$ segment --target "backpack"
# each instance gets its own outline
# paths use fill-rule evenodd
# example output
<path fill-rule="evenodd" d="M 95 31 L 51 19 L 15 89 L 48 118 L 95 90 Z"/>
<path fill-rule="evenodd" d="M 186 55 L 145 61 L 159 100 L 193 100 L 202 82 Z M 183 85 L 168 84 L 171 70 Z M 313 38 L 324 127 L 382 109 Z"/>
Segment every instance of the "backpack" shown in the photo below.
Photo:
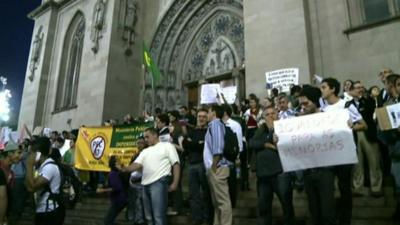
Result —
<path fill-rule="evenodd" d="M 239 145 L 236 133 L 228 126 L 227 127 L 223 121 L 222 121 L 220 122 L 224 125 L 225 131 L 224 138 L 224 142 L 223 157 L 230 161 L 234 163 L 239 153 Z"/>
<path fill-rule="evenodd" d="M 230 127 L 225 125 L 225 124 L 221 119 L 220 121 L 224 127 L 225 128 L 224 141 L 223 157 L 229 161 L 234 163 L 239 153 L 239 147 L 238 140 L 236 134 Z M 212 135 L 211 130 L 209 130 L 211 135 Z"/>
<path fill-rule="evenodd" d="M 59 188 L 58 193 L 54 193 L 52 192 L 50 187 L 50 183 L 45 187 L 41 194 L 42 195 L 46 193 L 47 192 L 49 193 L 49 197 L 46 201 L 46 210 L 47 212 L 49 201 L 52 200 L 53 204 L 57 203 L 61 209 L 65 210 L 66 209 L 70 209 L 74 208 L 76 201 L 76 195 L 75 193 L 76 187 L 74 187 L 74 181 L 72 176 L 76 176 L 73 173 L 72 169 L 66 166 L 57 164 L 56 162 L 52 161 L 45 163 L 42 168 L 48 164 L 51 164 L 56 165 L 59 170 L 60 174 L 60 184 Z"/>

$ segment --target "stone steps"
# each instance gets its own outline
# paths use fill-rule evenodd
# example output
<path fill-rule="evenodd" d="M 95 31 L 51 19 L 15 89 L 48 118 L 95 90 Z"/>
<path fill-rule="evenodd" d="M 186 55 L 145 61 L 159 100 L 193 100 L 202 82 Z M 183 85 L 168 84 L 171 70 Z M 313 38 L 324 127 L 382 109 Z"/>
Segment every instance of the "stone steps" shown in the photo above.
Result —
<path fill-rule="evenodd" d="M 367 196 L 353 196 L 353 216 L 352 225 L 394 225 L 391 219 L 396 203 L 393 194 L 393 189 L 387 182 L 383 190 L 383 196 L 378 198 Z M 102 225 L 104 218 L 109 206 L 109 198 L 103 195 L 99 195 L 92 197 L 86 197 L 72 210 L 68 210 L 64 225 Z M 255 190 L 256 185 L 256 181 L 255 177 L 251 177 L 251 183 L 253 190 L 244 192 L 238 191 L 237 202 L 236 206 L 233 210 L 234 222 L 235 225 L 247 225 L 256 224 L 257 212 L 257 194 Z M 293 191 L 293 202 L 295 209 L 295 213 L 298 224 L 306 224 L 308 220 L 308 204 L 305 192 L 301 192 Z M 191 220 L 188 214 L 189 209 L 186 207 L 182 215 L 169 217 L 169 224 L 178 225 L 185 225 L 190 224 Z M 282 211 L 276 195 L 273 202 L 273 215 L 275 223 L 281 224 Z M 117 220 L 117 225 L 131 225 L 125 219 L 125 210 L 119 216 Z M 25 213 L 21 225 L 33 224 L 32 219 L 33 216 Z M 183 186 L 184 197 L 187 198 L 188 194 L 187 186 Z M 339 194 L 337 190 L 335 194 L 338 198 Z"/>

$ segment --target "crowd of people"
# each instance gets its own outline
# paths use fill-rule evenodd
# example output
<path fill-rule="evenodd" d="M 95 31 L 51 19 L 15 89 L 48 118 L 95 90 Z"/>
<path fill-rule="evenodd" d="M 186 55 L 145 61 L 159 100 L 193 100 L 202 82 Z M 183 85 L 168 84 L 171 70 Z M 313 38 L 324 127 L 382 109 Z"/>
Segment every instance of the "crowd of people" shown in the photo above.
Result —
<path fill-rule="evenodd" d="M 137 139 L 138 154 L 133 157 L 129 165 L 122 165 L 114 155 L 109 160 L 110 174 L 79 171 L 74 168 L 74 145 L 78 131 L 52 132 L 49 137 L 29 134 L 30 138 L 19 144 L 9 142 L 1 153 L 0 168 L 0 224 L 17 224 L 26 202 L 31 202 L 35 209 L 35 224 L 62 224 L 65 216 L 66 201 L 60 200 L 60 194 L 65 188 L 65 177 L 69 177 L 69 187 L 73 187 L 73 205 L 80 200 L 82 193 L 110 193 L 110 207 L 104 219 L 104 225 L 112 225 L 119 214 L 126 208 L 126 219 L 134 224 L 162 225 L 167 224 L 167 216 L 185 213 L 185 200 L 181 185 L 189 186 L 189 213 L 192 224 L 230 225 L 234 223 L 232 210 L 236 205 L 237 191 L 256 191 L 258 196 L 257 225 L 272 224 L 272 204 L 274 192 L 278 197 L 283 213 L 283 225 L 296 224 L 296 213 L 293 204 L 293 190 L 306 192 L 312 225 L 348 225 L 352 222 L 353 195 L 370 195 L 378 198 L 383 196 L 383 177 L 393 176 L 394 197 L 397 205 L 392 219 L 400 223 L 400 129 L 380 130 L 374 109 L 398 103 L 400 99 L 400 76 L 389 69 L 383 69 L 377 76 L 385 88 L 374 86 L 368 89 L 359 81 L 345 80 L 342 89 L 339 81 L 334 78 L 325 78 L 316 85 L 296 85 L 291 87 L 290 93 L 281 93 L 274 88 L 269 96 L 259 99 L 254 93 L 238 104 L 215 104 L 197 108 L 180 107 L 177 111 L 164 112 L 157 108 L 153 116 L 146 112 L 142 118 L 135 119 L 128 114 L 123 120 L 123 124 L 131 124 L 137 121 L 154 121 L 155 126 L 145 130 L 143 136 Z M 348 125 L 353 132 L 358 159 L 358 164 L 321 167 L 292 172 L 283 172 L 278 145 L 279 139 L 274 130 L 274 121 L 329 111 L 348 109 L 350 119 Z M 229 159 L 225 153 L 228 146 L 232 146 L 226 135 L 231 132 L 236 135 L 238 151 L 236 159 Z M 61 157 L 59 150 L 70 139 L 70 149 Z M 256 188 L 250 185 L 249 176 L 253 172 L 257 179 Z M 339 200 L 335 200 L 335 181 L 340 194 Z M 107 120 L 104 125 L 117 125 L 116 120 Z M 35 193 L 35 201 L 30 200 L 31 193 Z"/>

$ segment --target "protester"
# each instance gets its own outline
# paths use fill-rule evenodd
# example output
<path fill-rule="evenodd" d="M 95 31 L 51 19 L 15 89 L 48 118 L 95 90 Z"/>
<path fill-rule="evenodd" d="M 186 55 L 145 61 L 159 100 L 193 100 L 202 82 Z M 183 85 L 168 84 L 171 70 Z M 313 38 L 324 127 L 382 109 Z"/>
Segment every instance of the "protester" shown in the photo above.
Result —
<path fill-rule="evenodd" d="M 340 165 L 335 167 L 335 174 L 338 179 L 338 184 L 340 192 L 338 219 L 340 225 L 346 225 L 351 224 L 352 212 L 353 199 L 352 198 L 352 178 L 353 164 L 347 165 Z M 339 98 L 338 96 L 340 89 L 340 83 L 336 79 L 332 78 L 325 78 L 321 83 L 320 90 L 321 88 L 322 97 L 327 103 L 320 109 L 325 112 L 338 110 L 345 109 L 346 103 L 344 100 Z M 349 125 L 354 132 L 366 130 L 367 126 L 361 115 L 358 111 L 354 106 L 355 105 L 351 105 L 347 108 L 350 116 Z"/>
<path fill-rule="evenodd" d="M 181 106 L 179 109 L 180 118 L 179 121 L 181 124 L 191 129 L 195 127 L 196 125 L 196 118 L 194 114 L 193 116 L 186 106 Z"/>
<path fill-rule="evenodd" d="M 246 123 L 246 140 L 250 140 L 253 136 L 258 127 L 259 124 L 262 119 L 262 112 L 261 108 L 259 104 L 259 100 L 256 95 L 252 94 L 250 94 L 249 99 L 249 107 L 244 114 L 245 119 Z M 253 151 L 251 148 L 247 148 L 246 150 L 245 148 L 245 155 L 247 152 L 247 157 L 248 163 L 250 166 L 251 164 L 254 169 L 255 160 L 254 162 L 253 155 Z M 246 184 L 246 185 L 245 189 L 249 190 L 249 184 Z"/>
<path fill-rule="evenodd" d="M 197 113 L 197 124 L 196 128 L 189 130 L 188 134 L 183 141 L 183 146 L 188 155 L 188 168 L 189 188 L 190 210 L 192 222 L 194 225 L 207 224 L 212 224 L 212 212 L 213 212 L 210 192 L 206 176 L 206 172 L 203 161 L 203 154 L 205 137 L 207 130 L 207 117 L 208 111 L 204 109 L 200 109 Z"/>
<path fill-rule="evenodd" d="M 182 144 L 183 137 L 187 132 L 187 127 L 180 124 L 179 119 L 180 116 L 178 111 L 174 110 L 168 113 L 169 119 L 169 133 L 173 143 L 178 153 L 180 163 L 181 173 L 182 175 L 185 165 L 184 150 Z M 180 176 L 179 182 L 177 190 L 170 193 L 171 197 L 170 198 L 170 206 L 173 206 L 168 208 L 167 215 L 173 216 L 181 213 L 183 206 L 182 178 L 182 176 Z"/>
<path fill-rule="evenodd" d="M 292 193 L 291 175 L 288 173 L 283 173 L 281 162 L 277 151 L 277 139 L 274 132 L 274 121 L 278 120 L 278 113 L 274 107 L 270 106 L 264 110 L 264 115 L 266 123 L 262 124 L 257 130 L 250 142 L 250 146 L 256 150 L 256 168 L 257 182 L 258 204 L 258 215 L 257 224 L 262 225 L 272 225 L 272 209 L 273 193 L 276 193 L 279 199 L 283 211 L 284 223 L 286 225 L 293 225 L 295 221 Z"/>
<path fill-rule="evenodd" d="M 382 172 L 380 164 L 381 159 L 379 147 L 377 140 L 377 128 L 373 116 L 375 109 L 375 105 L 372 99 L 363 97 L 363 85 L 358 81 L 353 82 L 348 90 L 353 99 L 345 104 L 346 106 L 353 105 L 359 112 L 367 125 L 367 130 L 359 131 L 355 133 L 357 141 L 357 148 L 358 162 L 354 168 L 353 181 L 354 193 L 365 194 L 364 189 L 364 156 L 368 164 L 371 187 L 371 195 L 378 197 L 382 195 L 382 180 L 383 182 Z"/>
<path fill-rule="evenodd" d="M 225 225 L 232 225 L 232 207 L 229 194 L 228 178 L 230 173 L 229 165 L 233 164 L 223 157 L 224 141 L 225 127 L 221 120 L 224 112 L 221 106 L 216 105 L 212 105 L 208 113 L 209 123 L 207 132 L 205 137 L 204 154 L 204 163 L 209 184 L 214 208 L 214 224 Z"/>
<path fill-rule="evenodd" d="M 231 128 L 232 130 L 236 135 L 238 141 L 239 149 L 239 153 L 243 153 L 243 137 L 241 124 L 231 118 L 232 116 L 232 109 L 230 105 L 226 104 L 222 105 L 222 106 L 224 113 L 222 120 L 225 124 L 226 126 Z M 230 197 L 232 206 L 234 209 L 236 205 L 237 193 L 237 179 L 236 168 L 236 164 L 234 161 L 230 167 L 230 175 L 228 180 Z"/>
<path fill-rule="evenodd" d="M 127 220 L 135 225 L 141 225 L 145 224 L 145 219 L 143 201 L 143 187 L 141 184 L 142 177 L 142 173 L 137 171 L 133 171 L 130 176 L 129 182 L 130 186 L 128 193 L 128 200 L 126 214 Z M 138 154 L 132 158 L 131 163 L 133 163 L 144 149 L 148 147 L 143 136 L 140 136 L 137 140 L 136 144 L 138 149 Z"/>
<path fill-rule="evenodd" d="M 179 158 L 175 148 L 172 144 L 159 141 L 158 131 L 153 128 L 147 128 L 144 133 L 145 139 L 149 147 L 143 150 L 136 160 L 129 166 L 121 169 L 124 171 L 129 172 L 142 170 L 142 184 L 144 189 L 143 194 L 145 213 L 146 220 L 148 224 L 157 225 L 166 225 L 166 219 L 168 196 L 168 192 L 175 191 L 178 185 L 180 174 Z M 173 180 L 172 182 L 168 187 L 169 180 L 168 176 L 172 175 L 170 174 L 172 169 Z"/>
<path fill-rule="evenodd" d="M 156 127 L 158 130 L 160 142 L 165 142 L 172 143 L 173 141 L 173 140 L 170 134 L 169 124 L 170 122 L 169 116 L 166 114 L 161 114 L 157 116 L 155 121 Z"/>
<path fill-rule="evenodd" d="M 54 160 L 50 158 L 51 152 L 51 144 L 49 139 L 45 137 L 38 137 L 34 142 L 32 146 L 32 151 L 27 160 L 27 166 L 26 181 L 27 189 L 32 192 L 36 192 L 36 206 L 35 225 L 59 225 L 63 224 L 65 213 L 65 209 L 60 201 L 59 194 L 60 194 L 61 178 L 60 168 L 56 165 Z M 37 152 L 40 152 L 38 176 L 34 177 L 34 167 L 36 163 Z"/>
<path fill-rule="evenodd" d="M 95 191 L 98 193 L 110 193 L 110 198 L 111 204 L 106 215 L 104 219 L 104 225 L 114 225 L 115 220 L 118 215 L 125 207 L 127 203 L 126 198 L 127 200 L 127 194 L 124 188 L 122 179 L 120 171 L 118 168 L 119 162 L 116 156 L 111 156 L 109 160 L 109 166 L 111 170 L 108 176 L 108 188 L 99 188 Z"/>
<path fill-rule="evenodd" d="M 304 171 L 304 177 L 305 189 L 308 199 L 308 205 L 311 216 L 311 225 L 336 225 L 335 212 L 334 185 L 334 172 L 332 167 L 319 167 L 317 168 L 308 169 Z M 308 115 L 320 112 L 320 105 L 319 100 L 321 96 L 321 92 L 318 88 L 312 87 L 303 87 L 303 89 L 299 96 L 299 103 L 302 108 L 303 114 L 301 115 Z"/>
<path fill-rule="evenodd" d="M 14 148 L 16 148 L 12 165 L 11 166 L 11 170 L 13 177 L 12 187 L 9 192 L 11 201 L 10 200 L 8 223 L 9 225 L 13 225 L 17 223 L 21 218 L 27 198 L 28 198 L 29 194 L 25 186 L 26 164 L 26 160 L 28 153 L 23 150 L 23 145 L 17 145 L 10 140 L 7 145 L 5 150 L 9 151 Z"/>
<path fill-rule="evenodd" d="M 389 75 L 393 74 L 393 72 L 392 70 L 388 68 L 385 68 L 380 71 L 378 76 L 380 81 L 384 84 L 385 88 L 381 90 L 377 98 L 377 103 L 379 108 L 380 107 L 384 106 L 386 102 L 389 98 L 390 97 L 389 90 L 390 89 L 389 85 L 386 84 L 386 79 Z"/>
<path fill-rule="evenodd" d="M 394 179 L 394 189 L 396 201 L 396 207 L 395 211 L 393 215 L 393 219 L 400 223 L 400 140 L 399 142 L 400 131 L 399 129 L 400 128 L 386 131 L 378 130 L 378 138 L 387 146 L 389 150 L 389 154 L 391 161 L 391 173 Z M 385 105 L 386 106 L 392 105 L 400 102 L 400 75 L 396 74 L 392 74 L 387 76 L 385 80 L 386 88 L 388 96 L 386 100 Z"/>
<path fill-rule="evenodd" d="M 353 85 L 353 81 L 348 79 L 343 82 L 343 95 L 340 97 L 346 102 L 351 101 L 353 98 L 351 94 L 349 93 L 350 89 Z"/>
<path fill-rule="evenodd" d="M 20 161 L 22 156 L 22 149 L 16 144 L 10 141 L 6 145 L 5 149 L 0 152 L 0 197 L 1 195 L 0 202 L 0 220 L 1 224 L 7 221 L 6 218 L 11 216 L 11 221 L 8 221 L 8 224 L 16 222 L 15 213 L 16 213 L 14 204 L 19 201 L 19 199 L 15 199 L 15 195 L 13 191 L 15 190 L 16 186 L 15 187 L 16 180 L 14 171 L 11 168 L 12 166 Z M 9 214 L 12 212 L 14 214 Z"/>

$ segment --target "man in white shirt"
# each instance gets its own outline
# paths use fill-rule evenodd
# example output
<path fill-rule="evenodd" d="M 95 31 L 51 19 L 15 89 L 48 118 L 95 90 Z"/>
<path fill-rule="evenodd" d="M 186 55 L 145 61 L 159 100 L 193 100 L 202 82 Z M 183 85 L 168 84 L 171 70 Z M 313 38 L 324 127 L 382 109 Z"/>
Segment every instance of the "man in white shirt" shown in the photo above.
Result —
<path fill-rule="evenodd" d="M 143 150 L 135 161 L 130 166 L 120 169 L 123 171 L 129 172 L 142 170 L 142 179 L 141 183 L 143 186 L 143 198 L 145 211 L 145 215 L 148 225 L 166 225 L 167 223 L 166 217 L 168 197 L 168 192 L 174 191 L 177 189 L 180 173 L 179 157 L 175 148 L 171 143 L 160 142 L 157 130 L 153 128 L 149 128 L 145 130 L 144 135 L 146 141 L 149 147 Z M 172 168 L 173 182 L 168 187 L 168 178 L 171 174 L 171 170 Z"/>
<path fill-rule="evenodd" d="M 32 192 L 36 192 L 36 206 L 35 225 L 62 225 L 65 217 L 65 208 L 57 201 L 58 197 L 56 195 L 60 193 L 61 175 L 59 168 L 50 156 L 51 150 L 51 145 L 50 140 L 46 137 L 39 137 L 34 142 L 32 146 L 32 152 L 27 160 L 26 167 L 26 180 L 27 189 Z M 36 163 L 36 159 L 37 152 L 41 153 L 39 161 L 40 165 L 37 178 L 34 175 L 34 167 Z"/>
<path fill-rule="evenodd" d="M 340 211 L 338 213 L 339 225 L 348 225 L 351 223 L 352 211 L 352 176 L 353 164 L 349 165 L 341 165 L 335 167 L 335 174 L 338 178 L 338 184 L 340 192 L 339 207 Z M 343 109 L 345 108 L 346 102 L 338 97 L 340 89 L 340 83 L 336 79 L 332 78 L 327 78 L 322 81 L 320 88 L 322 94 L 322 98 L 327 102 L 321 109 L 321 111 L 331 111 Z M 350 128 L 354 131 L 360 131 L 365 130 L 367 126 L 361 115 L 358 111 L 354 106 L 355 105 L 351 105 L 346 109 L 348 109 L 350 118 L 349 123 Z"/>

